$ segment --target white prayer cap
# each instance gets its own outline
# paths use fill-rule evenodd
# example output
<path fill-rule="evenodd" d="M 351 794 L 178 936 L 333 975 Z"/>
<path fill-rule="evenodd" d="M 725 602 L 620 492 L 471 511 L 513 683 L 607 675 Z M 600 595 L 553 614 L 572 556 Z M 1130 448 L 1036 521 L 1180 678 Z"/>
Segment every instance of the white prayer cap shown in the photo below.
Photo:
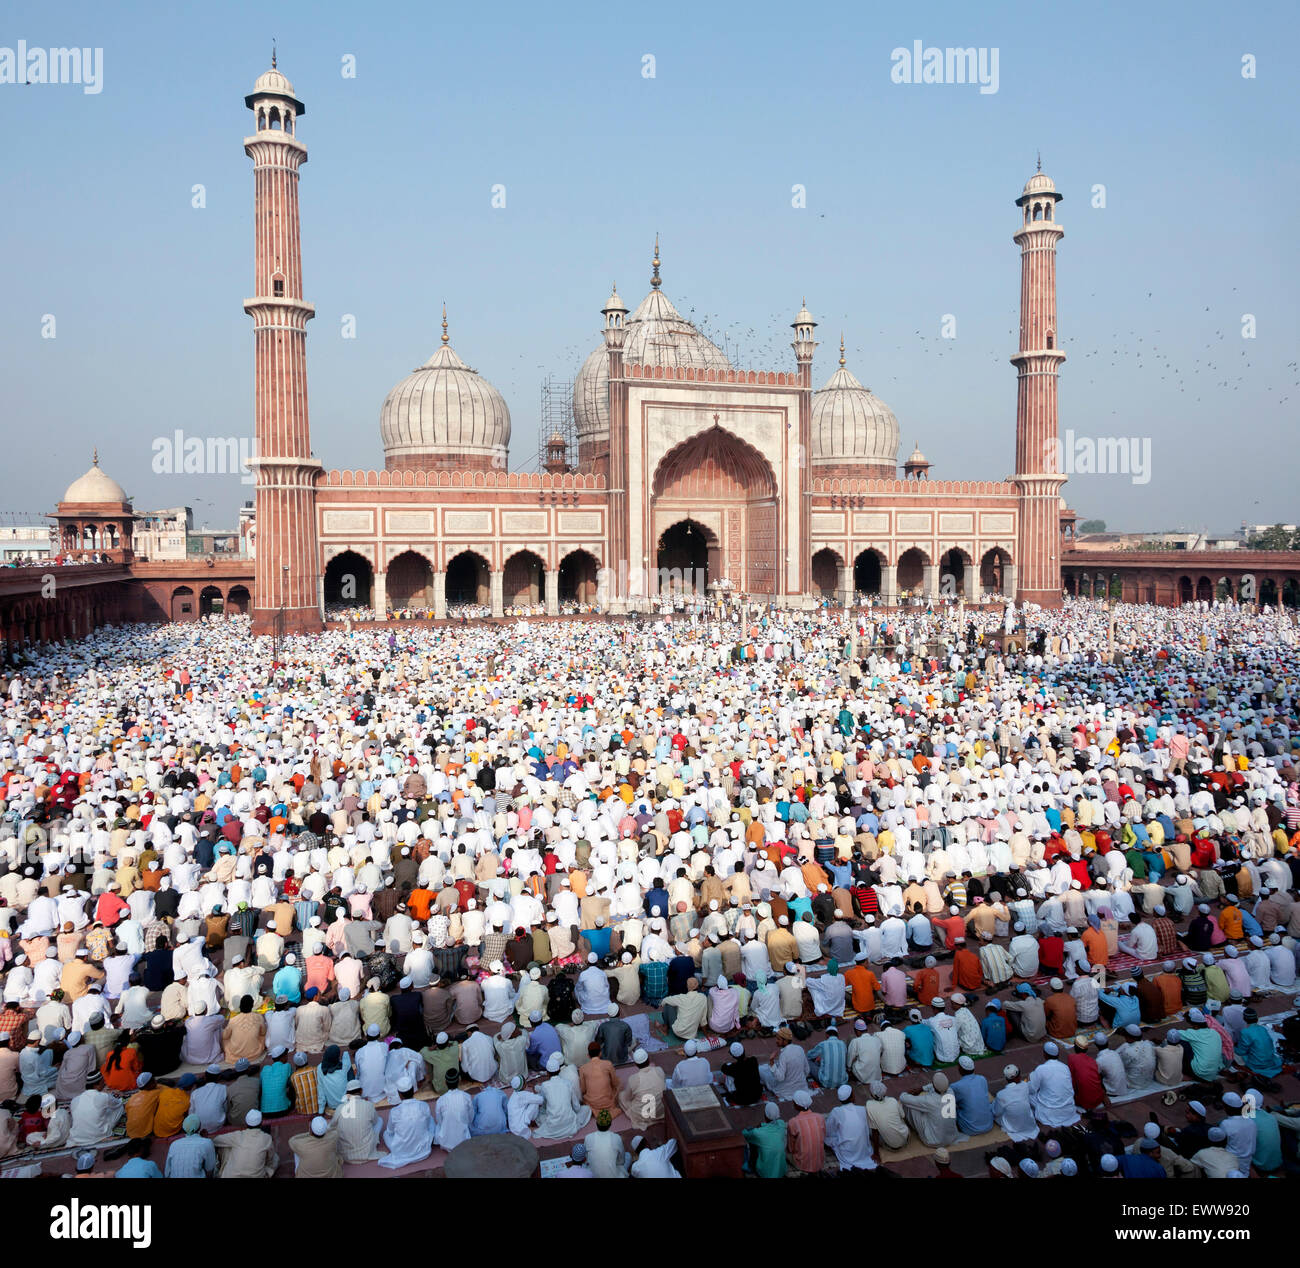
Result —
<path fill-rule="evenodd" d="M 686 1057 L 695 1057 L 697 1050 L 697 1043 L 693 1040 L 687 1040 L 683 1047 L 683 1052 Z"/>
<path fill-rule="evenodd" d="M 378 1038 L 380 1033 L 380 1026 L 376 1023 L 371 1023 L 367 1026 L 366 1033 L 369 1038 Z"/>
<path fill-rule="evenodd" d="M 644 1065 L 648 1060 L 648 1054 L 645 1049 L 639 1047 L 632 1053 L 632 1059 L 635 1064 L 640 1065 Z"/>
<path fill-rule="evenodd" d="M 529 971 L 529 976 L 532 981 L 539 981 L 541 976 L 541 971 L 539 967 L 533 966 Z"/>
<path fill-rule="evenodd" d="M 626 951 L 622 953 L 620 960 L 621 964 L 625 965 L 631 963 L 632 959 L 631 953 Z"/>
<path fill-rule="evenodd" d="M 551 1054 L 547 1061 L 547 1071 L 553 1074 L 559 1071 L 563 1064 L 563 1057 L 558 1051 Z"/>
<path fill-rule="evenodd" d="M 351 993 L 348 987 L 340 987 L 338 994 L 340 1001 L 345 1002 L 351 998 Z"/>
<path fill-rule="evenodd" d="M 1209 1127 L 1208 1138 L 1215 1143 L 1222 1143 L 1226 1138 L 1226 1131 L 1220 1126 Z"/>
<path fill-rule="evenodd" d="M 1054 977 L 1050 980 L 1049 985 L 1053 991 L 1062 991 L 1064 988 L 1064 984 L 1061 978 Z"/>
<path fill-rule="evenodd" d="M 397 1090 L 402 1093 L 407 1093 L 413 1091 L 414 1085 L 413 1081 L 409 1075 L 399 1078 L 396 1084 Z"/>
<path fill-rule="evenodd" d="M 317 1115 L 311 1120 L 310 1127 L 311 1133 L 317 1137 L 322 1137 L 328 1129 L 328 1122 L 324 1117 Z"/>
<path fill-rule="evenodd" d="M 801 1089 L 796 1091 L 793 1098 L 794 1103 L 802 1109 L 807 1109 L 811 1108 L 812 1102 L 811 1094 L 805 1089 Z"/>
<path fill-rule="evenodd" d="M 146 1087 L 153 1077 L 151 1073 L 147 1072 L 143 1072 L 137 1077 L 136 1084 L 137 1088 L 142 1089 Z"/>
<path fill-rule="evenodd" d="M 247 1127 L 254 1128 L 259 1127 L 262 1122 L 262 1113 L 256 1109 L 250 1109 L 245 1116 L 245 1122 Z"/>
<path fill-rule="evenodd" d="M 768 1102 L 765 1106 L 764 1114 L 768 1121 L 776 1121 L 780 1116 L 780 1110 L 778 1105 L 774 1102 Z"/>
<path fill-rule="evenodd" d="M 969 1055 L 962 1055 L 959 1059 L 959 1067 L 964 1071 L 969 1072 L 974 1070 L 974 1063 L 972 1059 Z"/>
<path fill-rule="evenodd" d="M 571 1020 L 572 1024 L 577 1025 L 582 1024 L 585 1018 L 584 1012 L 580 1009 L 575 1009 L 571 1015 Z"/>
<path fill-rule="evenodd" d="M 296 963 L 296 955 L 292 952 L 290 952 L 285 955 L 284 960 L 285 964 L 290 966 Z"/>
<path fill-rule="evenodd" d="M 876 1099 L 881 1099 L 885 1097 L 887 1093 L 887 1087 L 883 1081 L 877 1080 L 871 1082 L 868 1089 L 871 1096 Z"/>
<path fill-rule="evenodd" d="M 1148 1122 L 1143 1129 L 1144 1136 L 1153 1140 L 1158 1138 L 1161 1130 L 1159 1124 L 1154 1122 Z"/>
<path fill-rule="evenodd" d="M 1002 1072 L 1005 1079 L 1010 1080 L 1017 1078 L 1020 1073 L 1019 1068 L 1013 1064 L 1009 1064 L 1004 1067 Z"/>
<path fill-rule="evenodd" d="M 399 980 L 399 989 L 405 990 L 410 988 L 412 985 L 412 978 L 408 976 Z"/>
<path fill-rule="evenodd" d="M 537 1009 L 532 1009 L 529 1014 L 529 1022 L 534 1025 L 539 1024 L 542 1020 L 542 1012 Z"/>
<path fill-rule="evenodd" d="M 743 1045 L 739 1042 L 732 1042 L 729 1047 L 730 1054 L 733 1058 L 740 1059 L 744 1054 L 744 1050 Z"/>
<path fill-rule="evenodd" d="M 851 1086 L 847 1083 L 839 1086 L 837 1090 L 837 1096 L 840 1102 L 846 1102 L 851 1099 L 853 1092 Z"/>
<path fill-rule="evenodd" d="M 1102 1171 L 1109 1174 L 1117 1171 L 1119 1164 L 1117 1159 L 1113 1154 L 1107 1153 L 1102 1156 L 1100 1160 L 1100 1166 Z"/>
<path fill-rule="evenodd" d="M 436 1035 L 435 1043 L 440 1046 L 446 1044 L 449 1039 L 447 1032 L 441 1031 Z"/>

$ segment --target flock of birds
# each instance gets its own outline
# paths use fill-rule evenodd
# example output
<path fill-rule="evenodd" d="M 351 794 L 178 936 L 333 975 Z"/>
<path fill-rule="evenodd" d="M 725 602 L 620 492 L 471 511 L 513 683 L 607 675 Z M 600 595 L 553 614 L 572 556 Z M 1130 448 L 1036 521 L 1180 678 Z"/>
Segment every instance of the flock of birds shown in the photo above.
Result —
<path fill-rule="evenodd" d="M 1197 403 L 1240 391 L 1256 364 L 1251 355 L 1253 341 L 1241 340 L 1236 314 L 1197 351 L 1184 344 L 1170 350 L 1157 342 L 1160 331 L 1132 329 L 1092 348 L 1065 341 L 1072 385 L 1095 389 L 1111 380 L 1113 372 L 1128 364 Z M 741 320 L 723 324 L 723 317 L 687 306 L 678 309 L 699 331 L 720 347 L 734 366 L 750 368 L 784 368 L 791 365 L 789 312 L 772 312 L 765 323 L 754 325 Z M 913 353 L 897 331 L 875 330 L 871 360 L 849 358 L 849 367 L 864 385 L 879 390 L 886 400 L 894 376 L 878 373 L 889 360 L 890 344 L 899 364 Z M 926 355 L 940 360 L 953 354 L 954 341 L 916 329 L 912 335 Z M 1284 365 L 1292 379 L 1276 389 L 1272 403 L 1280 407 L 1289 401 L 1292 388 L 1300 387 L 1300 362 L 1293 360 Z M 859 316 L 847 313 L 820 317 L 821 331 L 858 328 Z M 596 345 L 594 340 L 582 345 L 572 344 L 563 350 L 564 363 L 577 368 Z M 1018 337 L 1018 312 L 1013 308 L 1008 310 L 1007 348 L 1013 348 Z M 539 459 L 535 458 L 521 469 L 534 469 Z M 1247 344 L 1237 351 L 1232 341 Z M 1146 291 L 1146 300 L 1153 300 L 1154 292 Z M 822 359 L 829 346 L 823 340 Z M 1118 417 L 1119 407 L 1109 412 Z"/>

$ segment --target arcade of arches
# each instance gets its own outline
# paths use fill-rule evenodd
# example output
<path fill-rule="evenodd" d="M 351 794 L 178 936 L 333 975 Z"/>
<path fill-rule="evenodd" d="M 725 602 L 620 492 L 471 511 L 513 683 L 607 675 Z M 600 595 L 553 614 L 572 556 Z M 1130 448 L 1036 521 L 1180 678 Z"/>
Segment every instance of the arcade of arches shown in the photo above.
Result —
<path fill-rule="evenodd" d="M 812 586 L 815 596 L 830 601 L 862 600 L 874 596 L 887 605 L 910 596 L 974 599 L 1004 595 L 1013 591 L 1014 571 L 1009 554 L 999 547 L 986 551 L 977 568 L 969 553 L 958 547 L 943 552 L 938 569 L 932 566 L 928 553 L 917 546 L 903 551 L 892 566 L 881 551 L 871 548 L 861 551 L 847 568 L 838 552 L 826 547 L 814 553 L 811 563 Z"/>

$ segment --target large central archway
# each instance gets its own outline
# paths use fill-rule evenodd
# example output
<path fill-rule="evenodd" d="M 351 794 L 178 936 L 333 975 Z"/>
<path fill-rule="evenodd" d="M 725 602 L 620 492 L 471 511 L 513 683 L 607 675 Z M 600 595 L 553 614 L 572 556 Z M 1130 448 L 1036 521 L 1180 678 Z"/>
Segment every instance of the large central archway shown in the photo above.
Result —
<path fill-rule="evenodd" d="M 717 577 L 716 553 L 718 548 L 716 534 L 698 522 L 688 518 L 673 524 L 660 536 L 656 559 L 659 593 L 686 594 L 705 594 L 710 580 Z"/>
<path fill-rule="evenodd" d="M 652 484 L 652 514 L 657 553 L 656 567 L 704 569 L 706 584 L 726 578 L 735 588 L 756 594 L 775 594 L 778 588 L 779 526 L 776 479 L 771 464 L 756 448 L 716 423 L 669 450 L 657 466 Z M 697 525 L 703 542 L 691 542 L 680 526 L 687 522 Z"/>
<path fill-rule="evenodd" d="M 491 601 L 488 562 L 476 552 L 466 550 L 458 554 L 448 562 L 445 581 L 446 604 L 450 607 L 469 605 L 488 606 Z"/>

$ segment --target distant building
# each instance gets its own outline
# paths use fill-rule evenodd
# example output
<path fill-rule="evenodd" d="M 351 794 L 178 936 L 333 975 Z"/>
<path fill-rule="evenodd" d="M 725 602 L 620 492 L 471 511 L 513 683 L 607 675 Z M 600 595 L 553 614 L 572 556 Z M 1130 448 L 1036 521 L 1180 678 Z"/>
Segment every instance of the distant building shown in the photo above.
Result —
<path fill-rule="evenodd" d="M 51 530 L 48 524 L 35 522 L 0 526 L 0 563 L 13 563 L 21 561 L 36 561 L 48 559 L 53 555 Z"/>
<path fill-rule="evenodd" d="M 153 511 L 137 512 L 134 519 L 132 537 L 133 551 L 137 558 L 148 560 L 179 560 L 187 557 L 187 536 L 192 531 L 193 513 L 191 508 L 183 506 Z"/>

